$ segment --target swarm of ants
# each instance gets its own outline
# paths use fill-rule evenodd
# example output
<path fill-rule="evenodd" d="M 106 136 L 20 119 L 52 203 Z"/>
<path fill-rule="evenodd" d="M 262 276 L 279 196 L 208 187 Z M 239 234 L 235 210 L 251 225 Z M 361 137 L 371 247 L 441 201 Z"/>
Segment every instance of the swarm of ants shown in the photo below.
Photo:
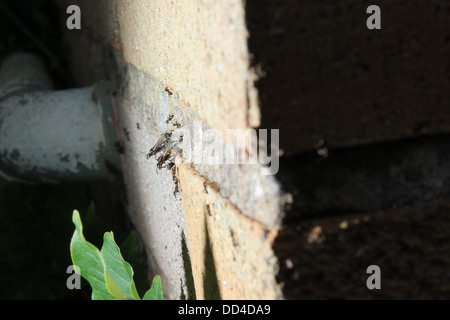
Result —
<path fill-rule="evenodd" d="M 150 159 L 153 155 L 157 161 L 157 169 L 162 170 L 160 169 L 166 168 L 172 171 L 172 178 L 175 185 L 175 189 L 173 193 L 175 197 L 179 190 L 179 182 L 177 176 L 177 168 L 175 165 L 175 159 L 178 154 L 182 154 L 182 150 L 177 145 L 183 141 L 183 137 L 181 134 L 178 140 L 172 140 L 172 131 L 163 134 L 149 151 L 146 155 L 146 159 Z M 172 121 L 173 125 L 178 128 L 181 126 L 176 121 Z M 168 123 L 173 120 L 173 115 L 170 115 L 166 122 Z M 160 155 L 157 157 L 158 153 Z"/>

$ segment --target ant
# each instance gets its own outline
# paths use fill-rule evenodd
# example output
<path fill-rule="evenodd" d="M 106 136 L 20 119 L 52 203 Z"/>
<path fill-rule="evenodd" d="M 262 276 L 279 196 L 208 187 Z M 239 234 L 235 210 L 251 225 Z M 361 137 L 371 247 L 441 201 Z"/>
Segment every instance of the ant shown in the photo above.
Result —
<path fill-rule="evenodd" d="M 180 128 L 181 126 L 181 124 L 176 121 L 177 120 L 172 121 L 174 117 L 174 115 L 172 114 L 170 115 L 169 115 L 166 121 L 166 124 L 169 124 L 169 122 L 172 122 L 173 126 L 177 127 L 175 128 Z"/>
<path fill-rule="evenodd" d="M 174 197 L 176 197 L 176 193 L 179 193 L 179 181 L 177 177 L 177 167 L 173 165 L 175 165 L 175 163 L 171 163 L 172 165 L 172 178 L 175 185 L 175 188 L 173 193 Z"/>
<path fill-rule="evenodd" d="M 165 87 L 165 90 L 168 94 L 170 96 L 173 94 L 171 90 L 167 87 Z"/>
<path fill-rule="evenodd" d="M 178 154 L 182 154 L 182 150 L 180 149 L 175 145 L 179 143 L 180 142 L 173 142 L 170 144 L 172 145 L 167 148 L 165 153 L 161 155 L 157 158 L 157 168 L 160 170 L 165 167 L 165 168 L 172 169 L 172 168 L 175 164 L 174 162 L 176 157 Z M 166 166 L 163 165 L 166 164 Z M 166 162 L 169 161 L 168 163 Z"/>
<path fill-rule="evenodd" d="M 155 156 L 157 163 L 157 169 L 161 170 L 162 168 L 166 168 L 172 171 L 172 178 L 175 185 L 174 196 L 179 192 L 179 182 L 177 176 L 177 168 L 175 165 L 175 159 L 178 154 L 182 154 L 182 150 L 177 145 L 184 140 L 182 135 L 176 140 L 172 141 L 172 132 L 167 132 L 161 136 L 146 156 L 146 159 L 149 159 L 153 156 Z M 157 153 L 161 153 L 157 159 L 156 157 Z M 169 121 L 173 118 L 170 115 L 168 121 Z"/>
<path fill-rule="evenodd" d="M 168 142 L 170 141 L 171 137 L 171 133 L 165 133 L 165 134 L 160 137 L 160 138 L 151 149 L 150 149 L 148 154 L 146 156 L 147 161 L 149 159 L 154 155 L 155 155 L 159 152 L 164 148 L 165 148 Z"/>
<path fill-rule="evenodd" d="M 157 169 L 162 170 L 160 169 L 164 168 L 164 166 L 165 162 L 169 160 L 170 156 L 170 154 L 166 155 L 167 154 L 163 155 L 162 155 L 158 157 L 157 162 Z M 167 168 L 167 165 L 166 166 Z"/>
<path fill-rule="evenodd" d="M 174 115 L 172 114 L 170 115 L 169 116 L 166 121 L 166 125 L 167 124 L 173 119 Z"/>

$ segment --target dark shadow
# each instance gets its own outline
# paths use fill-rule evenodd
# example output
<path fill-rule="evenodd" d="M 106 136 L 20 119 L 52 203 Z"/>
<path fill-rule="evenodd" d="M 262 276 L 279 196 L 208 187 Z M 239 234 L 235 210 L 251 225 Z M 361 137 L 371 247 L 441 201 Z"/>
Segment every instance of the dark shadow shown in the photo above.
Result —
<path fill-rule="evenodd" d="M 450 152 L 448 148 L 450 140 L 450 135 L 446 134 L 387 142 L 349 148 L 331 149 L 327 158 L 322 158 L 313 152 L 280 158 L 280 169 L 276 177 L 285 191 L 293 194 L 293 200 L 283 222 L 288 223 L 301 219 L 353 213 L 370 212 L 393 208 L 419 205 L 450 198 Z"/>
<path fill-rule="evenodd" d="M 180 281 L 180 293 L 181 291 L 180 296 L 180 300 L 187 300 L 187 299 L 184 293 L 182 281 Z"/>
<path fill-rule="evenodd" d="M 447 58 L 449 53 L 448 36 L 449 20 L 443 17 L 448 15 L 448 6 L 444 10 L 443 3 L 422 1 L 410 2 L 406 8 L 403 0 L 377 0 L 382 12 L 383 32 L 375 32 L 366 27 L 366 10 L 369 4 L 365 1 L 352 0 L 344 1 L 246 0 L 246 21 L 249 34 L 248 44 L 252 59 L 252 63 L 259 78 L 256 84 L 259 94 L 262 128 L 280 129 L 280 147 L 287 154 L 314 149 L 322 138 L 330 148 L 370 141 L 381 141 L 448 131 L 449 126 L 448 107 L 448 87 L 450 79 Z M 378 70 L 390 70 L 385 73 Z"/>
<path fill-rule="evenodd" d="M 193 277 L 191 261 L 187 246 L 184 232 L 182 232 L 181 235 L 181 244 L 182 252 L 183 266 L 185 274 L 185 279 L 186 283 L 185 283 L 187 291 L 187 298 L 184 294 L 184 292 L 181 287 L 181 294 L 180 299 L 183 300 L 196 300 L 196 295 L 195 290 L 194 279 Z"/>
<path fill-rule="evenodd" d="M 273 249 L 281 265 L 276 280 L 283 285 L 283 296 L 289 300 L 343 299 L 348 300 L 384 299 L 389 300 L 410 299 L 415 300 L 448 299 L 450 282 L 448 276 L 449 254 L 441 254 L 449 251 L 450 236 L 447 229 L 450 224 L 450 201 L 372 213 L 363 215 L 351 215 L 329 216 L 316 219 L 302 220 L 283 226 L 273 245 Z M 378 265 L 381 270 L 381 290 L 369 290 L 365 284 L 369 276 L 367 269 L 369 265 Z M 310 236 L 315 225 L 321 227 L 320 238 L 313 242 Z M 349 226 L 342 228 L 342 221 L 347 221 Z M 351 222 L 356 218 L 360 218 L 360 223 Z"/>
<path fill-rule="evenodd" d="M 218 281 L 215 266 L 210 240 L 206 221 L 205 219 L 205 237 L 206 235 L 204 252 L 205 262 L 205 269 L 204 267 L 205 272 L 203 276 L 204 296 L 205 300 L 220 300 L 221 298 L 220 293 L 220 289 L 218 285 Z"/>
<path fill-rule="evenodd" d="M 2 60 L 8 55 L 14 52 L 30 52 L 39 55 L 44 61 L 55 86 L 58 89 L 69 88 L 74 87 L 74 80 L 68 70 L 68 58 L 70 53 L 63 32 L 65 27 L 65 7 L 64 9 L 50 0 L 23 1 L 5 0 L 0 5 L 0 29 L 9 31 L 4 36 L 1 46 L 0 55 L 0 60 Z M 63 20 L 64 24 L 60 24 Z"/>

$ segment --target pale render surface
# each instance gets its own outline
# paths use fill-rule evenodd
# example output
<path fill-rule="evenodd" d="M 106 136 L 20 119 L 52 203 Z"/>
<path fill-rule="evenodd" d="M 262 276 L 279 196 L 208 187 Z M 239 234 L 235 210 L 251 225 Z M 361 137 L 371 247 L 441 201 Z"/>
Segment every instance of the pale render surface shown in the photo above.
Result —
<path fill-rule="evenodd" d="M 241 0 L 169 1 L 131 1 L 121 0 L 116 3 L 125 60 L 152 76 L 174 93 L 197 114 L 199 118 L 215 128 L 222 130 L 248 127 L 248 116 L 250 122 L 257 125 L 259 121 L 255 106 L 249 107 L 248 91 L 252 89 L 250 72 L 248 70 L 248 58 L 245 21 L 243 5 Z"/>
<path fill-rule="evenodd" d="M 278 187 L 273 176 L 260 176 L 258 166 L 194 166 L 181 162 L 177 164 L 181 192 L 174 196 L 174 184 L 171 172 L 167 170 L 157 170 L 155 159 L 146 160 L 144 155 L 164 132 L 173 128 L 165 122 L 171 113 L 184 129 L 189 129 L 194 121 L 200 120 L 204 127 L 222 131 L 233 128 L 245 129 L 259 126 L 259 117 L 253 73 L 249 68 L 244 6 L 242 0 L 168 1 L 119 0 L 115 1 L 76 1 L 88 12 L 83 21 L 84 33 L 76 34 L 74 61 L 78 59 L 84 63 L 81 69 L 78 63 L 72 64 L 81 82 L 91 81 L 98 76 L 115 74 L 120 81 L 115 98 L 118 119 L 116 131 L 124 146 L 122 165 L 127 200 L 127 210 L 143 239 L 151 271 L 162 276 L 165 298 L 176 299 L 191 297 L 194 291 L 197 299 L 210 298 L 209 286 L 216 285 L 222 299 L 274 299 L 281 298 L 275 279 L 277 263 L 271 248 L 280 214 L 278 206 Z M 206 262 L 214 261 L 215 277 L 207 278 L 209 285 L 205 285 Z M 182 244 L 187 241 L 188 257 Z M 210 243 L 210 250 L 205 252 L 206 242 Z M 112 48 L 113 53 L 109 54 L 105 47 Z"/>

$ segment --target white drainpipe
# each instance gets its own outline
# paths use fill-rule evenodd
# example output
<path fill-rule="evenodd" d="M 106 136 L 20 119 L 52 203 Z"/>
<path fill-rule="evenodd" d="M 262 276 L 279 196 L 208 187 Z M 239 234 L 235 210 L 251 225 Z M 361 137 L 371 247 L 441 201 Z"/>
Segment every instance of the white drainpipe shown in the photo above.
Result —
<path fill-rule="evenodd" d="M 109 164 L 120 168 L 120 154 L 113 148 L 116 140 L 111 112 L 112 108 L 108 83 L 100 83 L 88 88 L 74 89 L 55 91 L 51 81 L 45 71 L 42 62 L 33 54 L 21 53 L 7 57 L 0 68 L 0 175 L 10 180 L 25 182 L 36 182 L 55 183 L 67 181 L 89 181 L 107 178 Z"/>

